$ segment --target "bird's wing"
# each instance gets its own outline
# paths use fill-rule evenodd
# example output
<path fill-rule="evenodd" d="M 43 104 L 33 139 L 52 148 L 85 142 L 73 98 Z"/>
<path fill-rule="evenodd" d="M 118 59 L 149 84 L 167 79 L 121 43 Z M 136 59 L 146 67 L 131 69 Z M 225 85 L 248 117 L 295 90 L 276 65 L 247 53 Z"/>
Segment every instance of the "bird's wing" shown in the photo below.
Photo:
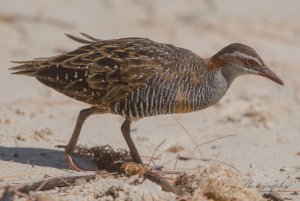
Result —
<path fill-rule="evenodd" d="M 154 42 L 150 40 L 142 38 L 128 38 L 112 40 L 100 40 L 86 35 L 89 40 L 81 39 L 70 35 L 69 37 L 81 43 L 87 44 L 73 51 L 57 56 L 49 58 L 45 58 L 29 62 L 26 62 L 11 69 L 17 70 L 16 74 L 27 74 L 35 76 L 40 81 L 46 85 L 55 89 L 73 98 L 92 104 L 104 104 L 124 98 L 127 94 L 145 85 L 150 78 L 166 71 L 166 69 L 178 62 L 178 52 L 174 46 Z"/>

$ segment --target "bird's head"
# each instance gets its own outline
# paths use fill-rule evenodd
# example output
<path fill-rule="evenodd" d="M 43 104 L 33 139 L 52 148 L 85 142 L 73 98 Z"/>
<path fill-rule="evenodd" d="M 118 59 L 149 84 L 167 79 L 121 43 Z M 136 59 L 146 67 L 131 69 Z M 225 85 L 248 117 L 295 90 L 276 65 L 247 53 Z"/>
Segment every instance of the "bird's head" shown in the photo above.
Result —
<path fill-rule="evenodd" d="M 220 68 L 224 76 L 229 82 L 229 84 L 237 77 L 241 75 L 245 75 L 250 74 L 259 75 L 267 78 L 283 86 L 283 81 L 273 72 L 265 64 L 256 51 L 250 47 L 246 45 L 238 43 L 234 43 L 229 45 L 225 47 L 212 57 L 209 62 L 209 66 L 212 68 Z"/>

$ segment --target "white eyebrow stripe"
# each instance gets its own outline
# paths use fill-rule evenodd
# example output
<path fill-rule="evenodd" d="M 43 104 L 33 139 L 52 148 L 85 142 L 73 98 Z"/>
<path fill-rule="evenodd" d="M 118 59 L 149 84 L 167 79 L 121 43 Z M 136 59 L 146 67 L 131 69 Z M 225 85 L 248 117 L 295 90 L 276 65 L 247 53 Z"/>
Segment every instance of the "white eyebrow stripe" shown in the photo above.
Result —
<path fill-rule="evenodd" d="M 262 66 L 262 63 L 256 58 L 249 55 L 247 55 L 238 51 L 234 51 L 233 53 L 228 53 L 224 55 L 236 56 L 247 59 L 251 59 L 256 61 L 256 62 Z"/>

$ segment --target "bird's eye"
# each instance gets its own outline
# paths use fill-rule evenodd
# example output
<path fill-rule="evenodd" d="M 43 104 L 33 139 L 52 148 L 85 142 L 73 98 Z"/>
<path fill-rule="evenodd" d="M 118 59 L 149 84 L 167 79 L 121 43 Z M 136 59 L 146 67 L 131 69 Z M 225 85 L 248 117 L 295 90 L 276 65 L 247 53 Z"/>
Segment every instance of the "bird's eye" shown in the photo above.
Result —
<path fill-rule="evenodd" d="M 253 61 L 249 59 L 246 59 L 245 62 L 245 64 L 249 66 L 252 65 L 253 65 Z"/>

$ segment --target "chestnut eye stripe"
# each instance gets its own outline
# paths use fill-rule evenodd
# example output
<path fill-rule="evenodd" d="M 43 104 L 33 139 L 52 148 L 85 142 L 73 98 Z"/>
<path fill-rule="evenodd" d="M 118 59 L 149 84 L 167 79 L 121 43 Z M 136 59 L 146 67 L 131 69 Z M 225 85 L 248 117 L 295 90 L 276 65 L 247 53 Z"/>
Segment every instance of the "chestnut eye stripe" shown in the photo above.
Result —
<path fill-rule="evenodd" d="M 239 51 L 235 51 L 231 53 L 227 53 L 223 55 L 234 57 L 240 58 L 241 60 L 245 61 L 245 63 L 252 61 L 252 63 L 257 65 L 258 66 L 263 66 L 263 64 L 259 61 L 260 60 L 251 55 L 243 53 Z"/>

